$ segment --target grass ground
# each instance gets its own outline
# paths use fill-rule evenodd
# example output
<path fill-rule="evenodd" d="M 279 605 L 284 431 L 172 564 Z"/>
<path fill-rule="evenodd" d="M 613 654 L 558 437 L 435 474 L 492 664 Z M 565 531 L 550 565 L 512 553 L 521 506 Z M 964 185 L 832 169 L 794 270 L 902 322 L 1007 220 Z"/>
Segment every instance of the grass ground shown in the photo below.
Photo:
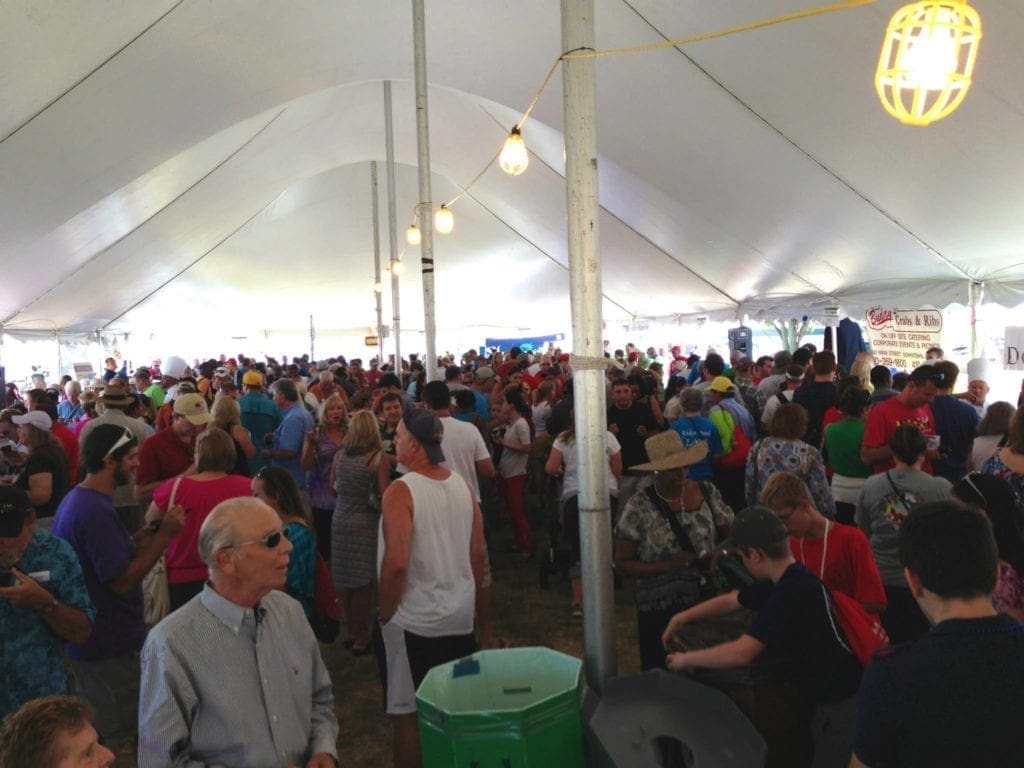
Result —
<path fill-rule="evenodd" d="M 553 581 L 547 590 L 539 587 L 539 568 L 537 560 L 525 561 L 516 553 L 499 554 L 510 544 L 507 526 L 490 533 L 494 590 L 494 620 L 496 635 L 516 646 L 545 646 L 583 659 L 583 619 L 571 617 L 569 585 L 565 580 Z M 392 766 L 390 726 L 382 706 L 382 692 L 373 656 L 353 657 L 341 646 L 340 638 L 335 644 L 322 646 L 323 656 L 334 683 L 335 707 L 340 725 L 338 748 L 341 766 L 384 768 Z M 615 635 L 619 674 L 639 672 L 634 606 L 631 589 L 627 587 L 615 591 Z M 135 756 L 123 756 L 116 764 L 116 768 L 136 768 Z M 538 548 L 547 543 L 547 535 L 540 531 L 537 535 Z M 534 532 L 542 528 L 535 520 Z"/>

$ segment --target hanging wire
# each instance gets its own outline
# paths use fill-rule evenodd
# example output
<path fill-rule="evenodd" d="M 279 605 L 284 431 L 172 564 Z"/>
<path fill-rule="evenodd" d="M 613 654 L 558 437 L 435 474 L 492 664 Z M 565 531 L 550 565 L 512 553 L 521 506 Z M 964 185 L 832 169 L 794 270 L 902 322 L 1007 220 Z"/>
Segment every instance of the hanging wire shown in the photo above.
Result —
<path fill-rule="evenodd" d="M 780 24 L 872 4 L 878 0 L 841 0 L 837 2 L 709 32 L 647 44 L 597 51 L 590 49 L 576 49 L 562 53 L 555 60 L 519 120 L 512 128 L 519 129 L 526 123 L 558 68 L 559 64 L 569 59 L 585 59 L 637 54 L 667 48 L 672 48 L 772 26 Z M 477 175 L 465 186 L 457 185 L 461 191 L 445 205 L 449 208 L 468 192 L 490 168 L 502 153 L 500 147 Z"/>

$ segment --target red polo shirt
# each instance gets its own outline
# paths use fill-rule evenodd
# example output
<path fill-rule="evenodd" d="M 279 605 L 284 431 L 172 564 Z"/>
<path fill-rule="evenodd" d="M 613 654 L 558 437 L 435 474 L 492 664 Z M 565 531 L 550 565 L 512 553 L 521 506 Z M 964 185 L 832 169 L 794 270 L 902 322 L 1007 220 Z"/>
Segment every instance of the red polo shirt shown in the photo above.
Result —
<path fill-rule="evenodd" d="M 136 475 L 136 483 L 141 485 L 170 478 L 180 474 L 188 468 L 193 458 L 191 446 L 183 444 L 171 426 L 152 435 L 142 444 L 139 454 L 139 465 Z"/>

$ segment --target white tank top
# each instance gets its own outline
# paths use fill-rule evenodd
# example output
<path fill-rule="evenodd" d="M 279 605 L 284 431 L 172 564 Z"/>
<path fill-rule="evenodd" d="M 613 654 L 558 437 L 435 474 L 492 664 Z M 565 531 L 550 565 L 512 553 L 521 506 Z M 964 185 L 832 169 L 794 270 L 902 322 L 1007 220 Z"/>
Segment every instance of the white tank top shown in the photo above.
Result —
<path fill-rule="evenodd" d="M 473 520 L 473 502 L 467 483 L 454 471 L 446 480 L 434 480 L 415 472 L 409 472 L 396 481 L 406 485 L 412 497 L 413 509 L 413 526 L 406 583 L 404 591 L 392 620 L 401 627 L 418 635 L 429 637 L 470 634 L 473 630 L 476 587 L 470 560 L 470 544 Z M 382 530 L 378 539 L 378 575 L 383 558 L 384 538 Z"/>

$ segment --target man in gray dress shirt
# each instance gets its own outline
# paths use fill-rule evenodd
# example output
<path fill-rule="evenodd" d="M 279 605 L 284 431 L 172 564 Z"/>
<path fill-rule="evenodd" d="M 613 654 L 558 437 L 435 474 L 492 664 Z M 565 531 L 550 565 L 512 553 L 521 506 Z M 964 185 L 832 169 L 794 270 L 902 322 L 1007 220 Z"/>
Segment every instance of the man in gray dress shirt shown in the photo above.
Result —
<path fill-rule="evenodd" d="M 332 683 L 301 605 L 283 592 L 291 548 L 275 511 L 255 498 L 241 497 L 219 503 L 204 522 L 199 535 L 199 552 L 210 569 L 210 580 L 201 593 L 153 628 L 143 648 L 138 761 L 139 768 L 183 767 L 254 768 L 262 766 L 284 766 L 288 768 L 336 768 L 338 724 L 333 708 Z"/>

